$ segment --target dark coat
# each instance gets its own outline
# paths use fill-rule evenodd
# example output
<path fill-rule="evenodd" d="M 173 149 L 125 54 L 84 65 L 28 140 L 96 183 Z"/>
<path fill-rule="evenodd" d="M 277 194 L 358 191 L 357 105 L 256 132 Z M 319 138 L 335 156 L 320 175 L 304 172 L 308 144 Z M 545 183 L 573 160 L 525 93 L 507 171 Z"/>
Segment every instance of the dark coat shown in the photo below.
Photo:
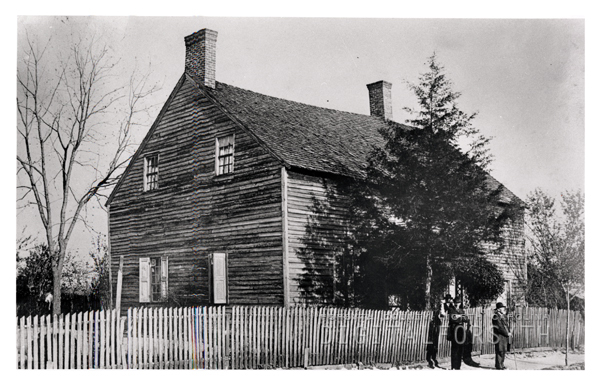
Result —
<path fill-rule="evenodd" d="M 466 325 L 469 321 L 468 317 L 465 314 L 464 310 L 457 308 L 452 304 L 448 309 L 449 325 L 447 335 L 447 340 L 452 342 L 461 344 L 465 343 L 467 326 Z"/>
<path fill-rule="evenodd" d="M 506 317 L 498 312 L 495 312 L 492 318 L 494 341 L 497 350 L 504 352 L 508 350 L 509 330 L 507 323 Z"/>
<path fill-rule="evenodd" d="M 432 347 L 438 348 L 440 327 L 442 323 L 439 311 L 435 311 L 433 316 L 429 323 L 428 334 L 428 342 L 427 340 L 428 345 L 432 345 Z"/>

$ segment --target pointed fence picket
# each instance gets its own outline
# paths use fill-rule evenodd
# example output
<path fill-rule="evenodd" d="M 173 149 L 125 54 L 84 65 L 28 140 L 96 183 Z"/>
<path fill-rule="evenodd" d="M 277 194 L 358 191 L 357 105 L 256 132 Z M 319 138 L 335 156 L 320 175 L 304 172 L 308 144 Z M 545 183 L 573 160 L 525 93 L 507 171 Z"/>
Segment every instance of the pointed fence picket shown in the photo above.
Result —
<path fill-rule="evenodd" d="M 30 316 L 17 319 L 17 369 L 85 369 L 100 368 L 123 369 L 233 369 L 297 367 L 351 363 L 389 363 L 397 365 L 424 360 L 431 312 L 370 310 L 304 306 L 288 307 L 233 306 L 229 307 L 143 308 L 128 309 L 127 315 L 118 319 L 115 310 L 91 311 L 77 314 Z M 538 347 L 563 347 L 565 342 L 567 312 L 562 310 L 527 307 L 517 309 L 507 316 L 513 333 L 512 347 L 517 350 Z M 491 322 L 494 310 L 475 308 L 466 311 L 472 334 L 472 349 L 474 354 L 489 354 L 494 352 Z M 585 328 L 583 314 L 570 310 L 569 338 L 570 348 L 576 348 L 585 343 Z M 443 320 L 440 329 L 438 358 L 450 355 L 450 345 L 446 337 L 448 320 Z"/>

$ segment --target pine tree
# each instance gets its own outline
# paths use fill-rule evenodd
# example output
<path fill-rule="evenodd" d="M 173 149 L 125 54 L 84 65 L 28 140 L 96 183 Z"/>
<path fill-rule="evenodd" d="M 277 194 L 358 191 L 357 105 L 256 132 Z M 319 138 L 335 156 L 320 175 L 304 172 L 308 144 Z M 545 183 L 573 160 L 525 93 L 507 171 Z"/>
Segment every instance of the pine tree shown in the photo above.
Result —
<path fill-rule="evenodd" d="M 484 265 L 485 241 L 498 242 L 503 221 L 511 216 L 508 210 L 502 210 L 496 205 L 501 186 L 492 188 L 487 171 L 491 158 L 486 147 L 488 139 L 480 135 L 471 123 L 477 114 L 468 114 L 459 109 L 456 103 L 461 94 L 452 90 L 452 84 L 434 55 L 428 59 L 429 72 L 421 75 L 418 83 L 408 85 L 418 98 L 419 109 L 406 109 L 414 115 L 408 126 L 389 121 L 385 130 L 381 131 L 385 145 L 372 153 L 366 173 L 367 181 L 353 194 L 355 211 L 359 213 L 361 234 L 355 239 L 368 240 L 369 246 L 378 245 L 365 252 L 371 260 L 376 260 L 387 266 L 387 291 L 404 292 L 412 307 L 423 308 L 432 306 L 432 289 L 437 293 L 441 292 L 450 278 L 458 274 L 473 275 L 463 268 L 473 264 Z M 491 277 L 486 296 L 499 295 L 502 290 L 503 280 L 500 271 L 487 263 L 488 272 Z M 460 149 L 464 138 L 471 138 L 473 142 L 465 149 Z M 406 279 L 413 280 L 409 288 L 405 287 Z M 379 280 L 374 276 L 371 281 Z"/>

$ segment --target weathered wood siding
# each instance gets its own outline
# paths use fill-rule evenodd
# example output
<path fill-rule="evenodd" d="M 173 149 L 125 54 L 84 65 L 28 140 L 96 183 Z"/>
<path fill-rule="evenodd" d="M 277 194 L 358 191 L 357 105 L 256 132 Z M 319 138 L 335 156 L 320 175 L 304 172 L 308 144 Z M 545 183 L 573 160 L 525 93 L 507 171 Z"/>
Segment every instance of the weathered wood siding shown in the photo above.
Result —
<path fill-rule="evenodd" d="M 287 184 L 288 242 L 289 288 L 290 303 L 331 303 L 333 294 L 333 280 L 332 280 L 334 256 L 341 246 L 347 229 L 347 210 L 344 205 L 345 199 L 338 194 L 335 180 L 322 176 L 289 171 Z M 326 297 L 311 292 L 315 286 L 322 287 Z"/>
<path fill-rule="evenodd" d="M 314 285 L 327 287 L 334 285 L 331 277 L 336 254 L 344 247 L 344 240 L 347 230 L 347 201 L 336 187 L 340 180 L 305 172 L 289 172 L 287 180 L 287 210 L 289 285 L 290 303 L 308 302 L 325 303 L 332 302 L 328 295 L 333 292 L 333 288 L 325 288 L 320 294 L 326 294 L 325 299 L 310 293 Z M 524 245 L 523 212 L 519 211 L 516 221 L 504 229 L 500 250 L 497 245 L 486 245 L 489 249 L 487 257 L 501 269 L 506 280 L 510 281 L 511 300 L 522 303 L 524 299 L 524 280 L 526 276 Z"/>
<path fill-rule="evenodd" d="M 509 294 L 512 302 L 519 304 L 525 304 L 525 292 L 527 276 L 525 252 L 524 217 L 524 213 L 521 209 L 512 223 L 504 227 L 501 240 L 500 245 L 487 244 L 488 251 L 487 258 L 498 266 L 501 270 L 505 278 L 510 284 Z"/>
<path fill-rule="evenodd" d="M 281 305 L 283 300 L 281 196 L 280 162 L 262 148 L 246 131 L 235 124 L 199 90 L 192 80 L 186 79 L 173 97 L 150 138 L 124 178 L 110 205 L 110 235 L 114 286 L 116 282 L 119 255 L 124 255 L 122 308 L 139 305 L 139 258 L 169 256 L 169 299 L 171 304 L 197 305 L 209 303 L 209 255 L 214 252 L 228 252 L 228 295 L 230 304 L 266 304 Z M 235 133 L 234 173 L 215 177 L 215 137 Z M 149 154 L 159 154 L 159 190 L 143 192 L 144 157 Z"/>

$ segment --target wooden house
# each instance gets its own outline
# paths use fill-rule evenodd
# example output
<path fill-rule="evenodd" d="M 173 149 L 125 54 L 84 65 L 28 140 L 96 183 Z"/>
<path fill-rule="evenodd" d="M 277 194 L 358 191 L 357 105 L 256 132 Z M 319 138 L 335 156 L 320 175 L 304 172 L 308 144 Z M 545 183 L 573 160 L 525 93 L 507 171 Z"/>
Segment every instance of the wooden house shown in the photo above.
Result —
<path fill-rule="evenodd" d="M 180 304 L 285 305 L 303 302 L 305 297 L 301 284 L 308 267 L 301 253 L 312 241 L 305 233 L 316 202 L 325 201 L 336 180 L 357 175 L 365 164 L 368 152 L 382 141 L 378 131 L 391 116 L 391 84 L 382 81 L 368 85 L 372 115 L 363 115 L 318 107 L 264 95 L 215 81 L 216 49 L 217 32 L 204 29 L 185 38 L 186 51 L 185 70 L 108 200 L 113 287 L 116 283 L 119 256 L 123 256 L 122 306 Z M 325 228 L 329 243 L 314 242 L 311 271 L 316 275 L 327 275 L 328 258 L 337 236 L 344 231 L 344 210 L 343 201 L 328 202 Z M 503 195 L 506 205 L 521 202 L 507 189 Z M 502 264 L 502 256 L 490 256 Z"/>

